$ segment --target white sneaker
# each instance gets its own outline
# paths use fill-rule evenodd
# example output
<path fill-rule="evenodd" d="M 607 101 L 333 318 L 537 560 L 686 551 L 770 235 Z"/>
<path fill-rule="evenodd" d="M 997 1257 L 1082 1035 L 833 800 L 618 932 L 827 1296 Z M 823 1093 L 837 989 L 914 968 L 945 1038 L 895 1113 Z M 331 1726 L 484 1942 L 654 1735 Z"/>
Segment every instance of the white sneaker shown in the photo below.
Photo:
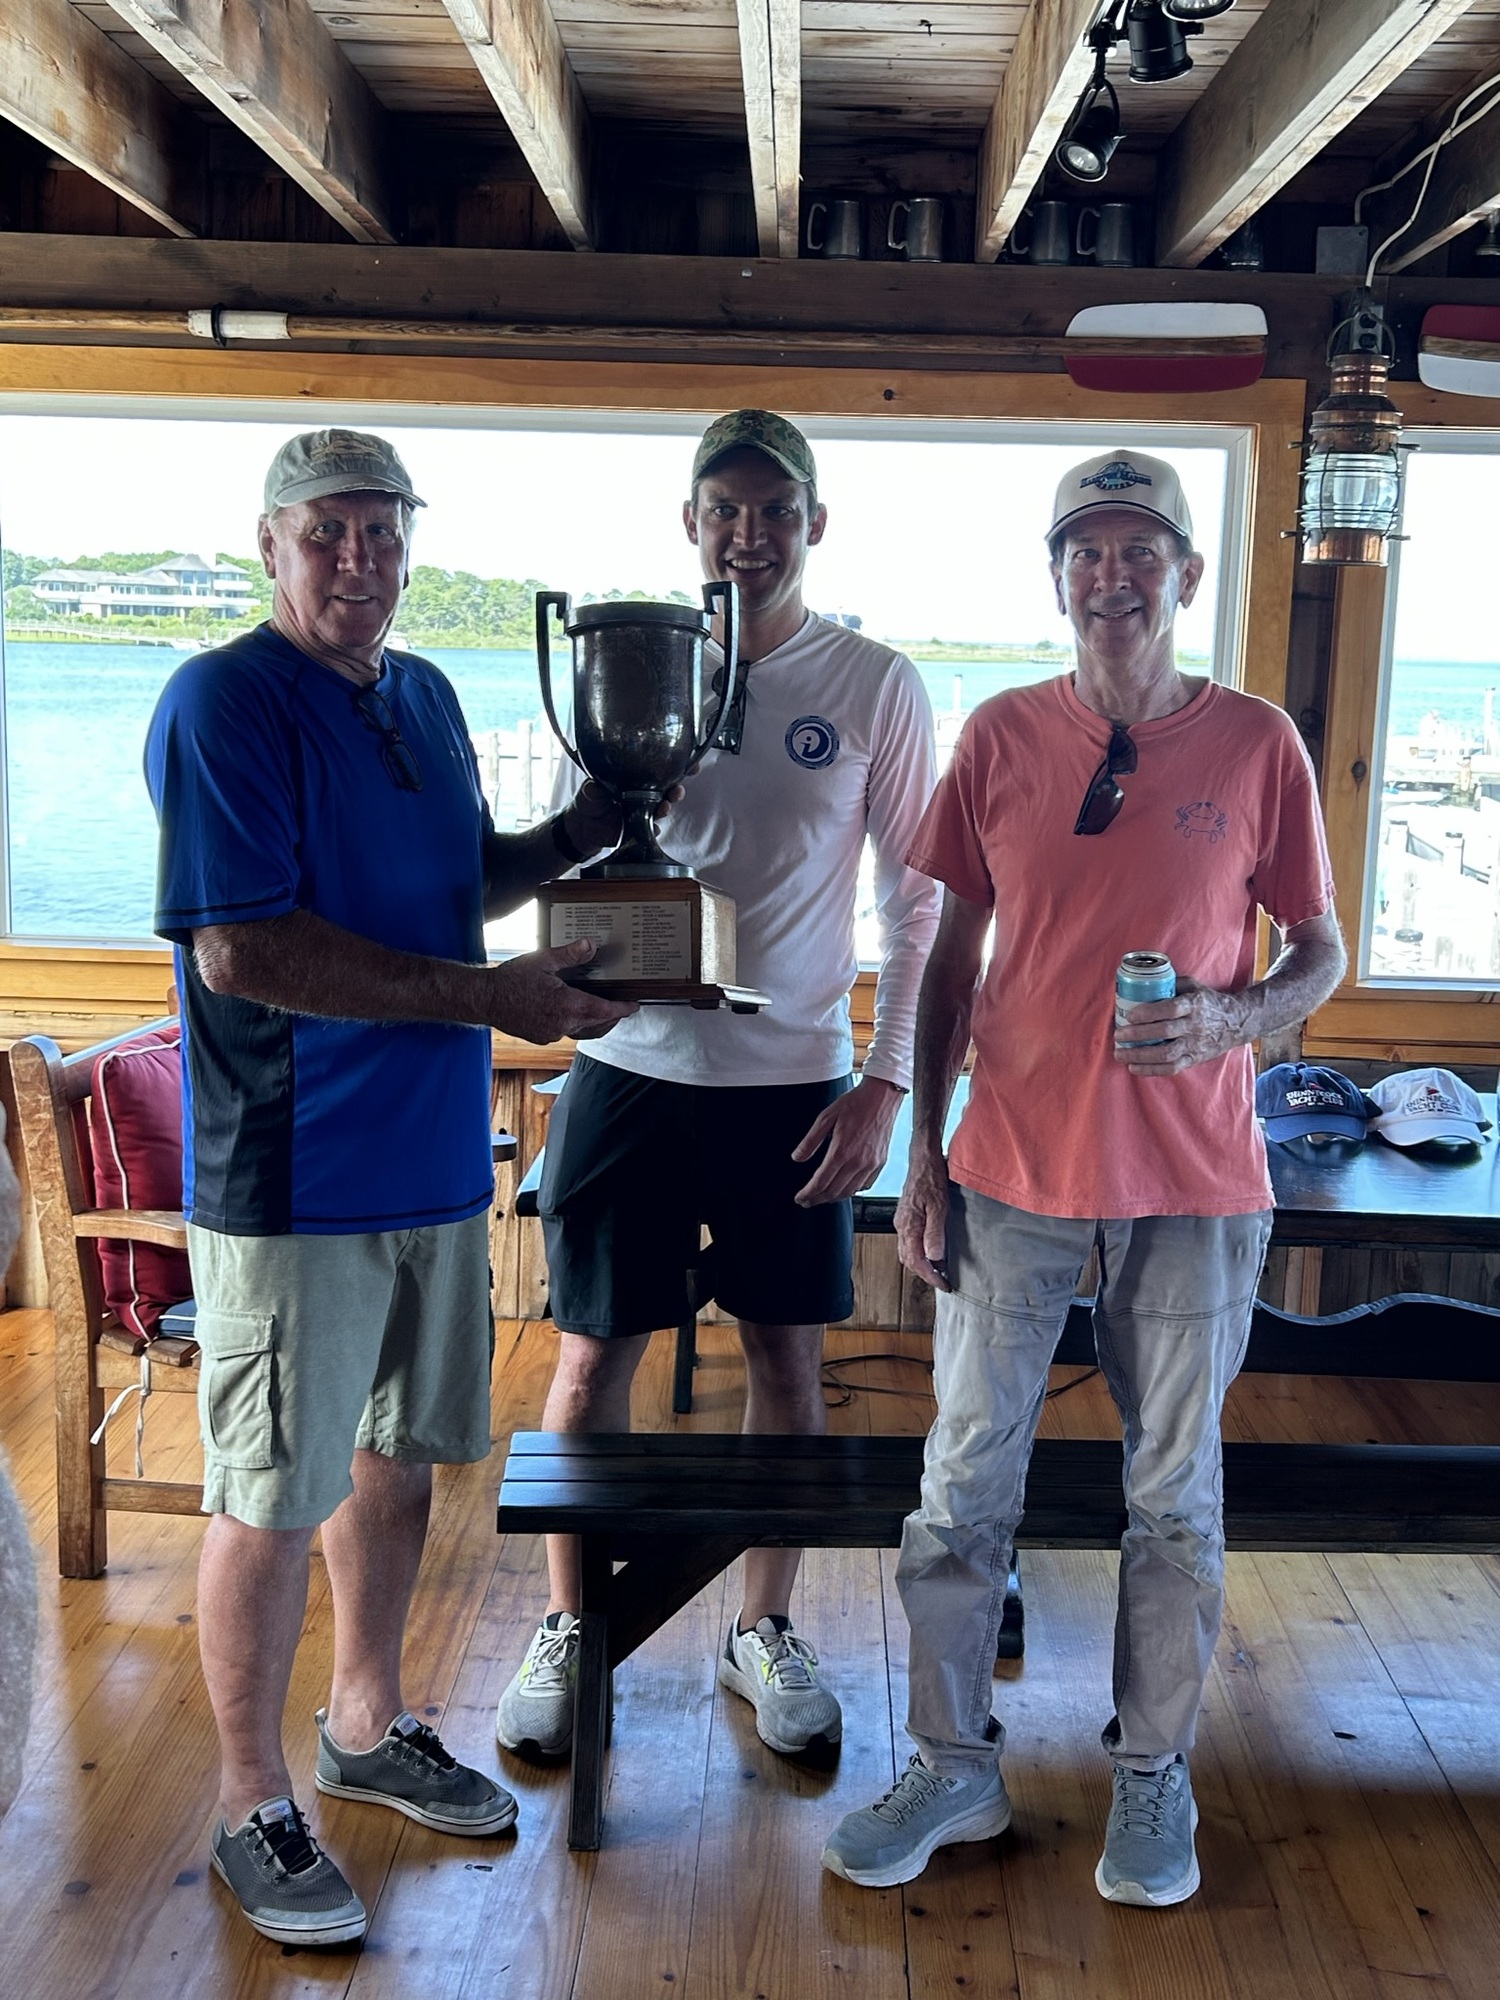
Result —
<path fill-rule="evenodd" d="M 1010 1802 L 999 1767 L 968 1777 L 942 1777 L 928 1770 L 915 1755 L 893 1787 L 875 1804 L 846 1815 L 831 1836 L 822 1854 L 822 1866 L 845 1879 L 864 1887 L 887 1888 L 916 1879 L 939 1846 L 990 1839 L 1006 1830 L 1011 1820 Z"/>
<path fill-rule="evenodd" d="M 578 1620 L 571 1613 L 549 1613 L 535 1633 L 520 1666 L 498 1702 L 495 1734 L 500 1745 L 515 1752 L 525 1748 L 543 1756 L 563 1756 L 571 1749 L 579 1646 Z"/>
<path fill-rule="evenodd" d="M 755 1707 L 757 1734 L 773 1749 L 790 1755 L 805 1751 L 817 1741 L 830 1747 L 841 1741 L 842 1719 L 838 1700 L 817 1681 L 818 1656 L 813 1647 L 793 1631 L 787 1618 L 764 1616 L 750 1632 L 740 1633 L 737 1619 L 731 1623 L 718 1668 L 719 1683 L 744 1697 Z"/>

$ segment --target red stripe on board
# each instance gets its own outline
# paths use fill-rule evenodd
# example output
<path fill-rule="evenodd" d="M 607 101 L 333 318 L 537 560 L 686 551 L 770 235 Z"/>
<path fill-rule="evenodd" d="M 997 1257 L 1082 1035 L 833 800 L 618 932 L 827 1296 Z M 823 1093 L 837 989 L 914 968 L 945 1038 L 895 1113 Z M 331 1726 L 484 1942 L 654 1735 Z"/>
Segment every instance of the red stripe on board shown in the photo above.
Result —
<path fill-rule="evenodd" d="M 1071 356 L 1064 347 L 1064 362 L 1071 379 L 1081 387 L 1117 393 L 1204 393 L 1245 387 L 1260 379 L 1265 367 L 1265 354 L 1203 355 L 1178 355 L 1163 353 L 1147 356 Z"/>
<path fill-rule="evenodd" d="M 1421 333 L 1423 337 L 1455 339 L 1500 343 L 1500 307 L 1455 305 L 1438 305 L 1429 309 L 1423 318 Z"/>

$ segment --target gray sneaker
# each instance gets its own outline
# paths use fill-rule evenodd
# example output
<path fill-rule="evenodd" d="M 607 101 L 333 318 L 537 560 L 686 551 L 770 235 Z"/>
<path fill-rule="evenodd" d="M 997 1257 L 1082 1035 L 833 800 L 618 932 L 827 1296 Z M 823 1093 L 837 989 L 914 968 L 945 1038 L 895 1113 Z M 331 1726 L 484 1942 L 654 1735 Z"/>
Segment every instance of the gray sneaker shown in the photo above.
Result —
<path fill-rule="evenodd" d="M 841 1741 L 842 1717 L 838 1699 L 818 1682 L 818 1656 L 812 1645 L 793 1631 L 789 1619 L 766 1616 L 748 1633 L 740 1633 L 737 1619 L 731 1623 L 718 1668 L 719 1683 L 744 1697 L 755 1707 L 757 1734 L 772 1748 L 787 1755 L 801 1753 L 818 1743 L 831 1747 Z"/>
<path fill-rule="evenodd" d="M 518 1670 L 498 1701 L 496 1734 L 499 1744 L 512 1751 L 528 1750 L 544 1757 L 566 1756 L 572 1742 L 579 1645 L 579 1622 L 570 1612 L 548 1613 L 534 1636 Z"/>
<path fill-rule="evenodd" d="M 1187 1900 L 1199 1888 L 1200 1874 L 1193 1838 L 1198 1819 L 1187 1764 L 1181 1755 L 1159 1772 L 1138 1773 L 1118 1763 L 1114 1765 L 1113 1797 L 1107 1824 L 1104 1850 L 1095 1872 L 1097 1890 L 1106 1900 L 1138 1906 L 1165 1907 Z"/>
<path fill-rule="evenodd" d="M 933 1773 L 914 1755 L 896 1785 L 876 1804 L 849 1814 L 839 1823 L 823 1852 L 822 1864 L 832 1872 L 860 1886 L 886 1889 L 919 1876 L 938 1846 L 989 1839 L 1003 1832 L 1011 1822 L 1011 1806 L 998 1763 L 989 1771 L 972 1778 L 945 1778 Z"/>
<path fill-rule="evenodd" d="M 328 1732 L 326 1712 L 319 1710 L 316 1717 L 320 1744 L 315 1773 L 316 1788 L 325 1795 L 388 1806 L 434 1831 L 467 1836 L 493 1835 L 513 1825 L 517 1815 L 517 1800 L 494 1780 L 454 1759 L 435 1732 L 406 1710 L 396 1718 L 383 1738 L 367 1752 L 352 1752 L 337 1744 Z"/>
<path fill-rule="evenodd" d="M 258 1932 L 277 1943 L 294 1946 L 327 1946 L 359 1941 L 367 1930 L 367 1911 L 336 1865 L 322 1852 L 293 1800 L 283 1797 L 263 1801 L 233 1834 L 222 1819 L 211 1839 L 211 1865 L 237 1899 L 245 1916 Z"/>

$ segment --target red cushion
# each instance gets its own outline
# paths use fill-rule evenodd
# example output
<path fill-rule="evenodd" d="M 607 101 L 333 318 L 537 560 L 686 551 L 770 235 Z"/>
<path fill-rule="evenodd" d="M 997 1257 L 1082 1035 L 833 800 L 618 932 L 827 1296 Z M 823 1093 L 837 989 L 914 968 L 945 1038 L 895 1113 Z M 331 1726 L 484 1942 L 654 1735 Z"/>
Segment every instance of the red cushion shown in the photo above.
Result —
<path fill-rule="evenodd" d="M 175 1026 L 133 1038 L 102 1054 L 94 1064 L 89 1114 L 95 1200 L 98 1207 L 181 1210 L 183 1187 L 180 1027 Z M 192 1296 L 192 1285 L 186 1252 L 146 1243 L 102 1238 L 98 1244 L 106 1302 L 127 1331 L 150 1340 L 164 1310 Z"/>

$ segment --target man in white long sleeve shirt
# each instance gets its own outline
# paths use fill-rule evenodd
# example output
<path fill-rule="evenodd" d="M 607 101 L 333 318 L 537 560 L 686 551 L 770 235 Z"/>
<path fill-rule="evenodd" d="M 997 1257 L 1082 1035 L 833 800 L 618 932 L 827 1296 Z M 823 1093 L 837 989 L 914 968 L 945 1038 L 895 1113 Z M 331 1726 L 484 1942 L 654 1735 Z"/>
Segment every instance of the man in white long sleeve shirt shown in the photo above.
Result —
<path fill-rule="evenodd" d="M 906 657 L 806 610 L 801 591 L 806 557 L 826 529 L 811 448 L 791 423 L 767 411 L 735 411 L 711 424 L 696 452 L 684 523 L 707 578 L 734 580 L 741 594 L 744 706 L 688 785 L 671 815 L 670 851 L 737 904 L 738 980 L 769 995 L 772 1005 L 753 1017 L 646 1006 L 578 1058 L 553 1113 L 540 1198 L 561 1356 L 542 1420 L 549 1431 L 628 1431 L 631 1383 L 651 1330 L 676 1324 L 709 1297 L 737 1316 L 747 1369 L 745 1433 L 821 1434 L 827 1425 L 820 1379 L 825 1323 L 852 1313 L 852 1195 L 878 1176 L 909 1078 L 916 997 L 938 914 L 934 886 L 903 863 L 934 781 L 933 721 L 923 684 Z M 759 1548 L 745 1557 L 744 1600 L 719 1659 L 719 1681 L 753 1702 L 761 1739 L 788 1754 L 841 1738 L 840 1704 L 819 1679 L 817 1653 L 790 1625 L 789 1604 L 801 1551 Z M 498 1709 L 501 1744 L 558 1756 L 570 1747 L 580 1586 L 576 1541 L 549 1537 L 549 1609 Z M 874 1036 L 858 1083 L 853 1080 L 848 994 L 857 970 L 854 929 L 858 872 L 867 836 L 874 846 L 881 947 Z"/>

